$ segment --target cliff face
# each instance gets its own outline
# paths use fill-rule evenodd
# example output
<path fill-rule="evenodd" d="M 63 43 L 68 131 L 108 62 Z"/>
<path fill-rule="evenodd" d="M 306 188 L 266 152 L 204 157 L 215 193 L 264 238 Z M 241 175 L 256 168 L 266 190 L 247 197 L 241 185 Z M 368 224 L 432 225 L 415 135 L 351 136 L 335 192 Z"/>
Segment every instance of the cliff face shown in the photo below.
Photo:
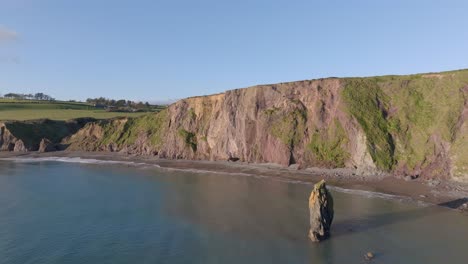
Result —
<path fill-rule="evenodd" d="M 38 151 L 42 141 L 47 141 L 49 146 L 46 148 L 44 147 L 43 151 L 57 149 L 57 150 L 66 148 L 68 146 L 60 144 L 63 138 L 75 133 L 85 125 L 85 124 L 96 120 L 92 119 L 78 119 L 67 121 L 55 121 L 44 119 L 45 120 L 23 121 L 14 121 L 0 122 L 0 151 L 13 151 L 17 152 Z"/>
<path fill-rule="evenodd" d="M 176 102 L 161 112 L 136 118 L 121 118 L 106 120 L 79 119 L 66 122 L 45 120 L 0 123 L 0 151 L 37 151 L 43 141 L 41 150 L 65 149 L 72 150 L 121 152 L 140 155 L 156 155 L 162 158 L 176 159 L 227 160 L 261 163 L 276 163 L 285 166 L 296 164 L 299 168 L 316 167 L 341 167 L 356 168 L 360 174 L 372 174 L 383 172 L 425 178 L 451 179 L 461 181 L 468 181 L 468 70 L 433 74 L 423 74 L 404 76 L 388 76 L 364 78 L 334 78 L 257 86 L 244 89 L 231 90 L 221 94 L 189 98 Z"/>
<path fill-rule="evenodd" d="M 366 136 L 355 119 L 347 111 L 342 98 L 343 82 L 338 79 L 325 79 L 327 80 L 308 81 L 257 87 L 228 91 L 222 94 L 184 99 L 179 101 L 158 114 L 135 119 L 119 119 L 88 124 L 79 132 L 66 140 L 72 150 L 106 150 L 140 154 L 156 154 L 163 158 L 178 159 L 234 160 L 262 163 L 269 162 L 285 165 L 298 164 L 302 167 L 311 166 L 341 167 L 345 166 L 362 168 L 368 171 L 376 168 L 366 148 Z"/>
<path fill-rule="evenodd" d="M 77 133 L 64 141 L 73 150 L 106 151 L 119 151 L 136 154 L 157 155 L 162 158 L 179 159 L 234 160 L 261 163 L 277 163 L 285 166 L 296 164 L 302 168 L 314 166 L 323 167 L 344 167 L 357 168 L 359 172 L 372 174 L 381 171 L 426 178 L 451 178 L 457 180 L 468 180 L 468 124 L 468 70 L 434 74 L 339 79 L 335 78 L 266 85 L 228 91 L 222 94 L 184 99 L 175 103 L 160 113 L 133 119 L 118 119 L 89 123 Z"/>

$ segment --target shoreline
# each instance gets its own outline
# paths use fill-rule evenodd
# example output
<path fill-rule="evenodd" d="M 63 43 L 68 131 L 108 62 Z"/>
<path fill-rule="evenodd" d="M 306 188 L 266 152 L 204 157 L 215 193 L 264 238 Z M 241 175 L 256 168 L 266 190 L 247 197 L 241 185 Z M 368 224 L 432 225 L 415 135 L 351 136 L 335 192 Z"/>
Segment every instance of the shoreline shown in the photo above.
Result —
<path fill-rule="evenodd" d="M 326 180 L 329 185 L 338 189 L 363 191 L 377 193 L 410 199 L 414 201 L 432 205 L 436 205 L 468 212 L 468 184 L 450 181 L 444 181 L 434 180 L 430 181 L 418 179 L 409 181 L 386 175 L 362 176 L 357 174 L 351 169 L 334 169 L 312 168 L 298 170 L 293 167 L 285 167 L 275 164 L 262 164 L 239 162 L 217 161 L 177 160 L 160 159 L 153 156 L 139 156 L 110 152 L 83 152 L 59 151 L 46 153 L 30 152 L 23 153 L 13 152 L 0 152 L 0 160 L 28 158 L 71 158 L 92 159 L 104 161 L 127 162 L 137 165 L 155 165 L 163 169 L 191 171 L 198 173 L 226 173 L 269 178 L 275 180 L 279 180 L 309 184 L 315 183 L 322 179 Z"/>

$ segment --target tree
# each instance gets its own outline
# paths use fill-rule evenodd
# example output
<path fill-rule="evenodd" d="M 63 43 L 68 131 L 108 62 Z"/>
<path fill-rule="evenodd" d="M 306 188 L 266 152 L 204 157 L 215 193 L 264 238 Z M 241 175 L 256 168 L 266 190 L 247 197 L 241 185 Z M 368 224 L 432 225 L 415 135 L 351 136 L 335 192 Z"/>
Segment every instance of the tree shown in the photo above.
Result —
<path fill-rule="evenodd" d="M 35 99 L 38 100 L 43 100 L 44 94 L 42 93 L 36 93 L 34 96 Z"/>
<path fill-rule="evenodd" d="M 120 99 L 122 100 L 118 100 L 115 104 L 115 106 L 120 107 L 121 107 L 125 106 L 126 102 L 126 100 Z"/>

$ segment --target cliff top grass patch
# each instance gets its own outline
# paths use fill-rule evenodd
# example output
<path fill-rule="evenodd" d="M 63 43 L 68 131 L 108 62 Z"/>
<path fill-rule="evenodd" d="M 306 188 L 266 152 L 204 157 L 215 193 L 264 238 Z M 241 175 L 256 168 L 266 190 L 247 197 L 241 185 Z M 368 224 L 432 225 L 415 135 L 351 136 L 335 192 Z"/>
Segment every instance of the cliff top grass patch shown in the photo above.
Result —
<path fill-rule="evenodd" d="M 0 99 L 0 121 L 12 120 L 16 120 L 20 121 L 27 120 L 43 119 L 58 120 L 69 120 L 71 119 L 89 117 L 99 119 L 105 119 L 117 117 L 135 117 L 147 114 L 144 112 L 137 112 L 133 113 L 129 112 L 110 112 L 103 109 L 99 109 L 89 104 L 83 103 L 55 101 L 56 102 L 42 101 L 16 100 L 7 99 Z"/>

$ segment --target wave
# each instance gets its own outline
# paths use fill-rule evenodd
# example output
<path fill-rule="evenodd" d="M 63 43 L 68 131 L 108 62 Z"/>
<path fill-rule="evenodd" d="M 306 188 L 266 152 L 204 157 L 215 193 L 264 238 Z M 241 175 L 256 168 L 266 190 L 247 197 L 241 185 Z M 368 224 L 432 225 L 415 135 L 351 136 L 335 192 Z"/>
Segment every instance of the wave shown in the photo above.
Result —
<path fill-rule="evenodd" d="M 40 158 L 0 158 L 0 160 L 17 162 L 20 163 L 28 163 L 51 162 L 59 162 L 70 163 L 93 164 L 113 164 L 118 165 L 139 166 L 144 166 L 161 167 L 156 164 L 152 164 L 137 162 L 128 161 L 106 160 L 92 159 L 76 157 L 42 157 Z"/>

